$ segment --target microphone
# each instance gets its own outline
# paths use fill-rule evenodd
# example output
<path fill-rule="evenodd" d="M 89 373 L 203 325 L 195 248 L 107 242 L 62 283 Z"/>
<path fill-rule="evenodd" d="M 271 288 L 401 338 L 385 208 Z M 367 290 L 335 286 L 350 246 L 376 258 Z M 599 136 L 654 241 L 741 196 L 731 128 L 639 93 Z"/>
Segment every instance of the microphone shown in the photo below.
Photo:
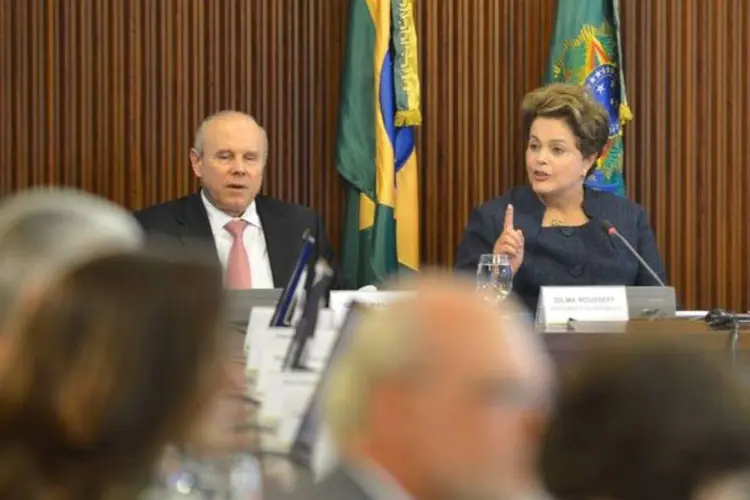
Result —
<path fill-rule="evenodd" d="M 710 309 L 704 319 L 710 326 L 721 327 L 729 327 L 734 321 L 742 323 L 750 323 L 750 313 L 733 313 L 720 309 Z"/>
<path fill-rule="evenodd" d="M 272 327 L 279 327 L 290 326 L 294 310 L 295 302 L 300 290 L 305 288 L 306 270 L 315 248 L 316 241 L 308 228 L 302 233 L 302 242 L 293 271 L 286 285 L 281 294 L 269 326 Z"/>
<path fill-rule="evenodd" d="M 750 314 L 746 313 L 740 313 L 734 314 L 721 309 L 711 309 L 707 314 L 704 319 L 708 326 L 720 330 L 730 330 L 730 350 L 732 365 L 733 369 L 737 367 L 737 352 L 741 328 L 741 324 L 746 324 L 750 323 Z"/>
<path fill-rule="evenodd" d="M 296 327 L 295 332 L 286 352 L 282 367 L 285 371 L 305 369 L 302 365 L 302 359 L 305 354 L 308 341 L 313 337 L 318 320 L 319 311 L 326 296 L 333 282 L 334 273 L 332 269 L 324 259 L 319 259 L 316 264 L 314 281 L 305 298 L 304 311 Z"/>
<path fill-rule="evenodd" d="M 615 237 L 621 241 L 632 255 L 636 257 L 639 262 L 657 282 L 662 287 L 666 287 L 666 285 L 652 268 L 641 256 L 636 250 L 628 241 L 628 240 L 621 235 L 610 221 L 604 219 L 599 221 L 601 227 L 610 237 Z"/>

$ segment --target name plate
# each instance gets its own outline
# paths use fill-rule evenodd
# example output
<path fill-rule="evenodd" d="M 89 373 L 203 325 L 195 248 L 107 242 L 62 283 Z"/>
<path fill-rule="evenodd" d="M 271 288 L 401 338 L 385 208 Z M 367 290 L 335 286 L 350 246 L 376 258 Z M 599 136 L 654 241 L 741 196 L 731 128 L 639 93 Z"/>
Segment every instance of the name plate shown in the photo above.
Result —
<path fill-rule="evenodd" d="M 537 324 L 545 326 L 567 326 L 571 321 L 582 322 L 619 322 L 628 321 L 629 315 L 626 287 L 622 286 L 580 286 L 578 287 L 541 287 L 537 313 Z"/>
<path fill-rule="evenodd" d="M 257 307 L 252 310 L 246 331 L 244 346 L 245 353 L 249 358 L 251 349 L 259 345 L 263 346 L 265 341 L 276 334 L 291 337 L 294 333 L 296 327 L 268 327 L 274 312 L 274 308 Z M 322 308 L 319 312 L 318 319 L 316 326 L 316 337 L 318 330 L 328 330 L 333 329 L 334 319 L 332 310 Z"/>
<path fill-rule="evenodd" d="M 320 373 L 304 371 L 285 371 L 277 370 L 269 373 L 266 383 L 269 390 L 261 405 L 259 419 L 264 424 L 288 418 L 299 419 L 304 413 L 312 396 L 320 381 Z"/>
<path fill-rule="evenodd" d="M 260 366 L 249 366 L 247 370 L 250 374 L 255 373 L 255 396 L 261 399 L 267 394 L 267 382 L 272 374 L 276 372 L 282 372 L 283 363 L 287 353 L 292 336 L 279 332 L 264 345 L 260 353 Z M 309 339 L 306 348 L 306 353 L 302 361 L 309 370 L 318 373 L 322 372 L 326 366 L 339 332 L 335 330 L 318 330 L 313 338 Z M 269 331 L 282 330 L 278 328 L 269 328 Z"/>
<path fill-rule="evenodd" d="M 340 326 L 346 316 L 352 302 L 358 302 L 371 307 L 382 307 L 388 304 L 401 300 L 411 299 L 414 295 L 414 292 L 390 291 L 372 291 L 359 290 L 355 291 L 334 291 L 330 292 L 329 307 L 333 312 L 335 326 Z"/>
<path fill-rule="evenodd" d="M 261 434 L 261 448 L 265 451 L 288 453 L 294 440 L 310 401 L 320 381 L 320 374 L 314 372 L 292 371 L 278 371 L 273 373 L 268 381 L 267 397 L 262 402 L 258 417 L 258 422 L 261 426 L 270 427 L 269 431 Z"/>

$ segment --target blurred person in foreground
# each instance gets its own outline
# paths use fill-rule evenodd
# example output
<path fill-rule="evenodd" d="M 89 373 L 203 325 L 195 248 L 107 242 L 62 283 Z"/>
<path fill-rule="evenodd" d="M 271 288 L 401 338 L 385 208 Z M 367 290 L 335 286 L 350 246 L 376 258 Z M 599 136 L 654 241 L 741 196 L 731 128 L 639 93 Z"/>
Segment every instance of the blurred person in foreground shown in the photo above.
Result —
<path fill-rule="evenodd" d="M 67 269 L 91 257 L 107 252 L 134 249 L 142 246 L 144 237 L 143 232 L 132 216 L 124 209 L 106 200 L 75 189 L 63 188 L 36 188 L 9 196 L 0 203 L 0 327 L 16 302 L 21 291 L 50 280 Z"/>
<path fill-rule="evenodd" d="M 45 187 L 18 192 L 4 199 L 0 205 L 0 336 L 4 330 L 3 323 L 12 312 L 21 295 L 30 293 L 77 265 L 89 259 L 119 251 L 140 249 L 144 244 L 144 232 L 134 217 L 123 208 L 103 198 L 73 188 Z M 244 371 L 238 374 L 236 363 L 227 363 L 227 374 L 222 387 L 211 402 L 206 404 L 204 425 L 198 427 L 192 437 L 192 447 L 198 454 L 215 456 L 247 448 L 255 439 L 249 432 L 236 430 L 247 421 L 249 410 L 241 397 L 244 392 Z M 0 361 L 6 355 L 0 341 Z"/>
<path fill-rule="evenodd" d="M 583 357 L 562 384 L 557 408 L 544 441 L 540 464 L 543 478 L 551 495 L 560 500 L 743 500 L 750 498 L 750 402 L 747 384 L 724 362 L 703 350 L 695 339 L 665 336 L 644 338 L 621 339 Z"/>
<path fill-rule="evenodd" d="M 526 144 L 526 170 L 530 184 L 513 188 L 501 196 L 485 203 L 472 212 L 457 250 L 456 268 L 475 273 L 481 254 L 495 253 L 508 255 L 513 272 L 513 290 L 532 313 L 536 311 L 540 286 L 608 285 L 657 286 L 657 282 L 622 243 L 609 236 L 600 225 L 607 219 L 632 245 L 666 283 L 666 278 L 647 215 L 640 205 L 611 193 L 595 191 L 586 187 L 585 180 L 596 169 L 596 161 L 609 141 L 609 114 L 581 85 L 553 84 L 533 91 L 525 96 L 522 107 Z"/>
<path fill-rule="evenodd" d="M 472 284 L 426 274 L 406 288 L 416 290 L 416 298 L 367 312 L 359 322 L 346 350 L 332 366 L 324 397 L 324 417 L 336 444 L 340 465 L 310 490 L 299 492 L 299 499 L 425 499 L 500 500 L 508 498 L 530 498 L 537 485 L 535 471 L 537 442 L 545 418 L 551 382 L 551 366 L 535 333 L 515 318 L 516 308 L 508 301 L 497 309 L 474 295 Z"/>
<path fill-rule="evenodd" d="M 218 330 L 221 324 L 222 298 L 220 272 L 212 265 L 190 260 L 175 261 L 136 252 L 94 257 L 66 270 L 30 295 L 23 296 L 6 324 L 4 335 L 5 362 L 0 367 L 0 498 L 57 499 L 135 499 L 149 484 L 153 469 L 167 444 L 186 440 L 195 426 L 199 409 L 212 394 L 218 382 Z"/>

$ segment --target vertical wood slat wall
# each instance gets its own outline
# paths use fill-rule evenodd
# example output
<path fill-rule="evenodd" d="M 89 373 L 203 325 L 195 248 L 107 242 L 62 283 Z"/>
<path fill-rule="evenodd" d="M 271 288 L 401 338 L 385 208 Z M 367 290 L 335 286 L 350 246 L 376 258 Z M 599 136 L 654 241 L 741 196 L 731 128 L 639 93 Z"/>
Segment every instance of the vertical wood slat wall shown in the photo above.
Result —
<path fill-rule="evenodd" d="M 37 184 L 71 184 L 108 197 L 132 209 L 184 195 L 197 187 L 189 168 L 188 155 L 194 131 L 205 116 L 220 109 L 235 108 L 251 112 L 267 129 L 271 146 L 266 191 L 285 199 L 312 205 L 323 214 L 333 235 L 340 233 L 342 186 L 332 165 L 339 81 L 339 68 L 343 56 L 347 0 L 241 0 L 130 0 L 0 0 L 0 152 L 0 194 Z"/>
<path fill-rule="evenodd" d="M 719 306 L 734 310 L 747 310 L 750 306 L 750 171 L 747 161 L 750 151 L 746 135 L 750 124 L 750 63 L 747 58 L 747 49 L 750 45 L 750 4 L 741 0 L 706 2 L 699 0 L 659 0 L 650 2 L 622 1 L 623 42 L 629 97 L 634 105 L 635 121 L 626 127 L 626 166 L 630 195 L 645 206 L 650 216 L 663 257 L 667 263 L 670 280 L 676 287 L 684 306 L 705 308 Z"/>
<path fill-rule="evenodd" d="M 0 0 L 0 195 L 31 185 L 60 184 L 79 186 L 134 209 L 182 195 L 196 188 L 188 167 L 188 151 L 194 130 L 204 116 L 223 107 L 251 111 L 268 130 L 271 150 L 265 191 L 281 198 L 310 205 L 322 213 L 334 244 L 340 242 L 345 192 L 333 166 L 340 73 L 346 30 L 347 0 L 132 0 Z M 750 280 L 750 203 L 746 194 L 750 173 L 745 161 L 750 152 L 745 133 L 750 125 L 750 64 L 743 53 L 750 44 L 750 4 L 742 1 L 660 0 L 622 2 L 623 44 L 629 97 L 636 119 L 625 127 L 627 180 L 630 196 L 647 208 L 670 275 L 685 308 L 720 306 L 735 310 L 750 308 L 747 285 Z M 417 135 L 421 169 L 423 261 L 432 265 L 450 265 L 471 207 L 524 180 L 523 149 L 518 109 L 523 94 L 542 83 L 556 0 L 417 0 L 425 123 Z"/>

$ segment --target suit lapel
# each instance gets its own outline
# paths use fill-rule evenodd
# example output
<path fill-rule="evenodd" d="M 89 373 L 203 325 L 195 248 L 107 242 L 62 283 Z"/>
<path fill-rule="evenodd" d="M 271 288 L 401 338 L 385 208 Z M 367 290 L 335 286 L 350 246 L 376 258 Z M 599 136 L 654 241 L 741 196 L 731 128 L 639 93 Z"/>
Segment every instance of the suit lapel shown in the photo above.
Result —
<path fill-rule="evenodd" d="M 179 227 L 179 238 L 182 244 L 186 246 L 192 246 L 197 243 L 204 244 L 210 244 L 214 251 L 213 254 L 218 259 L 213 235 L 206 210 L 201 199 L 200 193 L 195 193 L 185 197 L 177 214 L 177 220 Z"/>
<path fill-rule="evenodd" d="M 275 287 L 282 288 L 287 284 L 296 261 L 298 246 L 293 238 L 290 242 L 288 229 L 285 224 L 283 213 L 279 212 L 270 200 L 260 194 L 255 200 L 257 212 L 261 222 L 266 243 L 267 251 Z"/>

